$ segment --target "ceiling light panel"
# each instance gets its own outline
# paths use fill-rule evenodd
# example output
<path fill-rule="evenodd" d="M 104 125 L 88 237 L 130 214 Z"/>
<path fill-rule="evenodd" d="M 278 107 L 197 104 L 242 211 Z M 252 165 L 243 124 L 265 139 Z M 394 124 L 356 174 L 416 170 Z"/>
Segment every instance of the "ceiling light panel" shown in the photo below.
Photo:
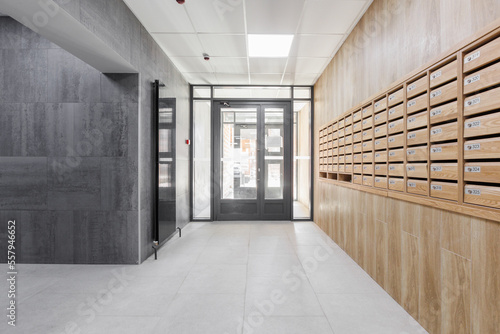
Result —
<path fill-rule="evenodd" d="M 296 31 L 304 5 L 304 0 L 251 0 L 246 2 L 247 25 L 248 33 L 253 34 L 294 34 Z"/>
<path fill-rule="evenodd" d="M 269 58 L 282 57 L 288 57 L 293 40 L 294 36 L 292 35 L 261 35 L 249 34 L 248 39 L 249 57 L 265 57 Z"/>

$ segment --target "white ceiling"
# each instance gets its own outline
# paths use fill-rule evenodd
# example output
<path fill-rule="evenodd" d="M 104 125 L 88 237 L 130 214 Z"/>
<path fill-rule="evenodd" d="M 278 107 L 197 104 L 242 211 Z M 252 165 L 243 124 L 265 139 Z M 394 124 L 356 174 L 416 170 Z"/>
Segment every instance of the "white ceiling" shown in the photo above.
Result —
<path fill-rule="evenodd" d="M 191 84 L 292 85 L 310 85 L 314 84 L 373 0 L 186 0 L 184 5 L 180 5 L 174 0 L 124 0 L 129 7 Z M 294 34 L 295 38 L 288 58 L 248 58 L 247 34 Z M 203 53 L 210 54 L 210 61 L 203 60 Z"/>

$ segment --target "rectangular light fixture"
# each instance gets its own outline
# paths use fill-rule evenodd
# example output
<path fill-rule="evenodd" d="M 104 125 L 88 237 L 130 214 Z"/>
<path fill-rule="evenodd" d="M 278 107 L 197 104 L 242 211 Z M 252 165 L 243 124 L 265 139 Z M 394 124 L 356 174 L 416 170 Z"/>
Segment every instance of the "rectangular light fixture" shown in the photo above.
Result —
<path fill-rule="evenodd" d="M 294 35 L 265 35 L 249 34 L 248 37 L 249 57 L 283 58 L 285 58 L 289 55 Z"/>

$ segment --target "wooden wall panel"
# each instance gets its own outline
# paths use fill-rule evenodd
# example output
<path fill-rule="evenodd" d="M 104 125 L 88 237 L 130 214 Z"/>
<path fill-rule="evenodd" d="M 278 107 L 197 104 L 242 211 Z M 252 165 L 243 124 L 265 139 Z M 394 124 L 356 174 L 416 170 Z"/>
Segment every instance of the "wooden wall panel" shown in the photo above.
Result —
<path fill-rule="evenodd" d="M 470 276 L 471 274 L 470 261 L 460 256 L 446 250 L 442 250 L 442 305 L 441 309 L 442 317 L 442 334 L 469 334 L 471 321 L 470 304 Z"/>
<path fill-rule="evenodd" d="M 387 278 L 388 256 L 388 229 L 387 224 L 381 221 L 375 220 L 375 228 L 376 250 L 376 264 L 375 279 L 379 285 L 385 289 L 386 288 Z"/>
<path fill-rule="evenodd" d="M 470 19 L 471 7 L 471 0 L 440 0 L 440 22 L 445 22 L 448 24 L 441 24 L 441 46 L 442 50 L 446 50 L 452 47 L 463 39 L 463 36 L 468 36 L 472 34 L 472 20 Z M 448 33 L 449 28 L 449 24 L 453 25 L 455 32 L 454 34 Z"/>
<path fill-rule="evenodd" d="M 421 206 L 350 189 L 338 187 L 326 182 L 319 182 L 315 175 L 314 202 L 315 222 L 332 237 L 335 242 L 352 256 L 379 284 L 397 298 L 404 308 L 432 334 L 449 332 L 457 328 L 452 324 L 468 324 L 473 334 L 496 333 L 500 315 L 500 224 Z M 375 0 L 317 82 L 314 91 L 315 110 L 314 125 L 316 134 L 319 127 L 446 51 L 452 46 L 500 17 L 500 0 Z M 460 295 L 460 303 L 450 302 L 449 295 Z M 468 279 L 471 287 L 469 298 L 463 289 Z M 465 314 L 468 306 L 471 316 L 468 321 Z M 319 161 L 315 158 L 315 167 L 317 172 Z M 314 145 L 317 158 L 319 145 Z M 449 286 L 446 291 L 442 287 Z"/>
<path fill-rule="evenodd" d="M 360 212 L 357 215 L 357 220 L 356 224 L 357 228 L 354 232 L 356 233 L 356 242 L 354 246 L 356 247 L 356 256 L 355 260 L 361 267 L 365 269 L 365 258 L 366 236 L 366 220 L 365 215 Z"/>
<path fill-rule="evenodd" d="M 468 259 L 471 259 L 471 222 L 472 218 L 469 216 L 464 216 L 447 211 L 443 211 L 442 215 L 441 234 L 441 247 L 455 253 Z"/>
<path fill-rule="evenodd" d="M 364 267 L 365 271 L 373 278 L 377 277 L 376 276 L 376 239 L 376 222 L 374 218 L 372 213 L 367 213 L 364 217 L 365 221 L 366 231 L 365 266 Z"/>
<path fill-rule="evenodd" d="M 497 223 L 474 218 L 472 222 L 472 261 L 471 259 L 472 273 L 471 281 L 472 287 L 471 306 L 472 310 L 471 325 L 473 334 L 490 333 L 497 333 L 500 322 L 500 229 L 500 225 Z"/>
<path fill-rule="evenodd" d="M 441 211 L 431 208 L 423 207 L 420 225 L 419 252 L 419 321 L 422 326 L 431 333 L 439 333 L 441 325 L 441 270 L 440 233 Z"/>
<path fill-rule="evenodd" d="M 472 31 L 476 31 L 480 29 L 490 22 L 492 22 L 500 17 L 500 7 L 497 0 L 485 0 L 477 1 L 473 0 L 471 3 L 471 16 L 472 24 L 471 22 Z"/>
<path fill-rule="evenodd" d="M 401 304 L 407 311 L 410 315 L 416 319 L 418 319 L 418 307 L 419 275 L 418 252 L 419 242 L 417 237 L 408 233 L 402 233 L 402 281 Z"/>
<path fill-rule="evenodd" d="M 401 211 L 392 210 L 389 207 L 387 215 L 388 235 L 388 267 L 386 289 L 389 294 L 399 303 L 401 303 L 401 275 L 402 271 L 401 262 L 401 222 L 406 219 L 405 214 Z M 375 197 L 380 198 L 380 195 Z"/>

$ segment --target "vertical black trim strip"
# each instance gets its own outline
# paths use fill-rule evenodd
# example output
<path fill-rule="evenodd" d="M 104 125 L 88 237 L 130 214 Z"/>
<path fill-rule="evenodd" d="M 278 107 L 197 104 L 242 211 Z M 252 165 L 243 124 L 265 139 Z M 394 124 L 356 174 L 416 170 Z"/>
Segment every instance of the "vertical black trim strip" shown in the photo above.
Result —
<path fill-rule="evenodd" d="M 158 155 L 159 148 L 158 144 L 159 140 L 158 121 L 159 93 L 159 88 L 160 84 L 158 80 L 153 83 L 152 102 L 152 113 L 151 117 L 152 139 L 152 143 L 151 147 L 152 153 L 151 157 L 152 163 L 152 176 L 152 217 L 154 236 L 154 241 L 159 242 L 159 233 L 158 210 L 158 182 L 159 184 Z"/>
<path fill-rule="evenodd" d="M 314 221 L 314 179 L 315 174 L 314 167 L 315 166 L 314 161 L 315 154 L 314 147 L 315 149 L 314 140 L 315 136 L 314 135 L 315 131 L 314 114 L 314 85 L 311 88 L 311 119 L 310 132 L 311 138 L 310 142 L 311 146 L 311 165 L 310 169 L 311 173 L 310 178 L 311 176 L 311 183 L 310 192 L 311 190 L 310 199 L 310 220 Z"/>
<path fill-rule="evenodd" d="M 189 217 L 190 221 L 193 221 L 194 201 L 194 191 L 193 187 L 194 173 L 194 140 L 193 136 L 194 130 L 194 86 L 190 84 L 190 123 L 189 138 L 190 142 L 189 153 L 189 195 L 190 197 L 189 202 L 189 206 L 190 212 Z"/>

